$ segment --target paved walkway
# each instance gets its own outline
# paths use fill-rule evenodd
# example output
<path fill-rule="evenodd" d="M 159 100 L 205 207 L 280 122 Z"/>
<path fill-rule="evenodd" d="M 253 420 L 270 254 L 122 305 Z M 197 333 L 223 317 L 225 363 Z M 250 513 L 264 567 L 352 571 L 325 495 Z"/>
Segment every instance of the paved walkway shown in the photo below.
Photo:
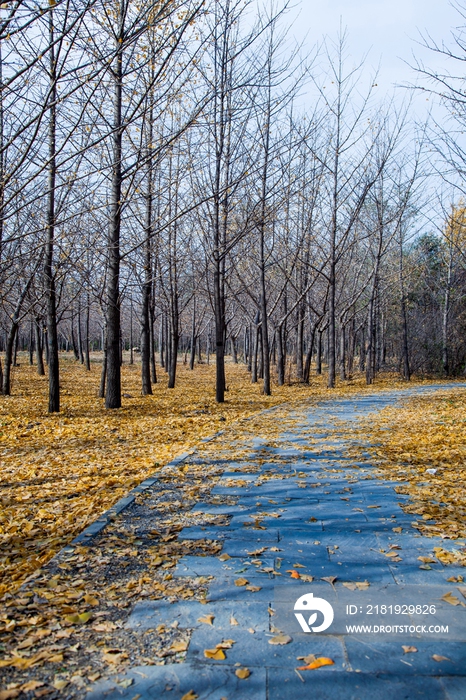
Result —
<path fill-rule="evenodd" d="M 466 609 L 461 602 L 466 592 L 447 579 L 465 574 L 465 568 L 450 566 L 445 568 L 437 561 L 422 564 L 419 556 L 432 557 L 433 546 L 458 547 L 458 542 L 434 540 L 420 535 L 412 525 L 413 515 L 405 514 L 399 504 L 408 499 L 394 492 L 394 483 L 371 478 L 371 467 L 366 462 L 356 463 L 348 456 L 352 441 L 332 437 L 336 420 L 348 424 L 390 404 L 402 396 L 428 391 L 433 387 L 420 387 L 410 390 L 336 400 L 289 415 L 280 438 L 269 443 L 258 435 L 253 444 L 245 444 L 242 459 L 229 463 L 207 502 L 197 504 L 193 510 L 231 516 L 228 526 L 186 527 L 178 537 L 188 539 L 210 538 L 223 541 L 223 557 L 184 556 L 173 573 L 178 578 L 213 575 L 206 602 L 188 601 L 172 604 L 162 601 L 137 602 L 126 625 L 138 629 L 156 628 L 162 624 L 193 630 L 184 663 L 134 667 L 126 674 L 130 687 L 116 686 L 109 681 L 97 683 L 87 700 L 145 699 L 274 700 L 314 698 L 318 700 L 387 700 L 391 699 L 466 700 Z M 333 605 L 334 622 L 323 632 L 304 632 L 293 610 L 297 598 L 311 593 Z M 346 625 L 354 622 L 389 627 L 389 633 L 347 633 Z M 323 624 L 318 603 L 314 615 L 302 614 L 308 629 Z M 312 670 L 300 670 L 315 658 L 328 658 L 335 663 Z M 427 632 L 431 624 L 449 626 L 449 633 Z M 455 605 L 441 599 L 448 592 L 458 601 Z M 188 464 L 200 460 L 196 453 L 185 459 Z M 406 626 L 402 633 L 392 630 L 396 626 Z M 271 410 L 269 420 L 279 420 Z"/>

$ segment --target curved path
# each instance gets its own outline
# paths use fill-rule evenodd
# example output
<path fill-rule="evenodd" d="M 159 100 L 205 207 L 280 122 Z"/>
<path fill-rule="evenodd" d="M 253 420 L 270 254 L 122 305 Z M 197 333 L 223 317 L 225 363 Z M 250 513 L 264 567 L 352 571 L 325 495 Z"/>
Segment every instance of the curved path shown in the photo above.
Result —
<path fill-rule="evenodd" d="M 444 567 L 437 561 L 422 565 L 419 557 L 431 557 L 434 545 L 452 549 L 459 544 L 421 536 L 399 504 L 408 499 L 394 492 L 395 483 L 371 478 L 370 463 L 356 464 L 349 456 L 352 441 L 333 434 L 336 425 L 347 427 L 402 397 L 453 386 L 449 384 L 333 400 L 286 415 L 272 410 L 269 415 L 281 437 L 272 441 L 258 435 L 253 442 L 232 445 L 232 459 L 222 451 L 221 463 L 228 466 L 206 502 L 196 504 L 194 511 L 229 515 L 229 525 L 185 528 L 178 537 L 186 539 L 210 538 L 223 541 L 223 557 L 184 556 L 178 563 L 174 577 L 212 576 L 206 603 L 154 601 L 136 603 L 126 626 L 133 629 L 148 629 L 163 624 L 193 630 L 184 663 L 131 668 L 127 674 L 129 688 L 105 680 L 95 685 L 87 700 L 145 699 L 274 700 L 314 698 L 318 700 L 387 700 L 391 699 L 465 700 L 466 694 L 466 589 L 446 580 L 466 573 L 464 567 Z M 313 670 L 301 668 L 324 656 L 334 663 Z M 200 462 L 196 451 L 184 459 L 187 464 Z M 334 621 L 324 630 L 329 620 L 329 603 L 333 608 Z M 299 598 L 302 615 L 298 620 L 294 606 Z M 442 599 L 449 592 L 457 604 Z M 314 608 L 307 614 L 305 604 Z"/>

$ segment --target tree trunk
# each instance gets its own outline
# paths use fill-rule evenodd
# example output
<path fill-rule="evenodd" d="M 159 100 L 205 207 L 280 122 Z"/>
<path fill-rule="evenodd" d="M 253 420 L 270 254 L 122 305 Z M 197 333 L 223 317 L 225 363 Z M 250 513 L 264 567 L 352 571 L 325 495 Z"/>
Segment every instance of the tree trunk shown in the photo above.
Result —
<path fill-rule="evenodd" d="M 53 13 L 51 9 L 49 13 L 50 75 L 49 140 L 48 191 L 47 214 L 47 237 L 44 267 L 44 274 L 47 305 L 47 329 L 49 393 L 48 413 L 59 412 L 60 408 L 59 367 L 59 357 L 57 327 L 55 278 L 53 269 L 55 222 L 56 155 L 56 84 L 57 80 L 54 41 Z"/>
<path fill-rule="evenodd" d="M 86 309 L 85 324 L 85 367 L 88 372 L 91 368 L 90 365 L 90 336 L 89 338 L 90 330 L 90 297 L 88 292 L 87 297 Z"/>
<path fill-rule="evenodd" d="M 79 359 L 81 364 L 84 364 L 83 343 L 82 338 L 81 319 L 81 315 L 80 302 L 78 299 L 78 312 L 77 319 L 78 341 L 78 345 Z"/>
<path fill-rule="evenodd" d="M 30 324 L 29 343 L 28 347 L 29 351 L 29 362 L 30 366 L 33 366 L 34 348 L 34 333 L 33 322 L 31 319 Z"/>
<path fill-rule="evenodd" d="M 45 376 L 45 371 L 43 359 L 42 329 L 41 328 L 40 319 L 36 319 L 35 322 L 36 352 L 37 368 L 37 372 L 39 376 Z"/>
<path fill-rule="evenodd" d="M 311 329 L 311 333 L 310 337 L 308 350 L 306 355 L 305 362 L 303 370 L 303 382 L 308 385 L 310 380 L 310 372 L 311 368 L 312 356 L 314 348 L 315 336 L 316 330 L 314 325 Z"/>
<path fill-rule="evenodd" d="M 101 374 L 99 390 L 99 398 L 105 398 L 106 394 L 107 367 L 107 354 L 106 333 L 105 338 L 103 344 L 103 356 Z"/>
<path fill-rule="evenodd" d="M 316 374 L 321 376 L 322 372 L 322 337 L 323 331 L 319 330 L 318 333 L 317 356 L 316 354 Z"/>
<path fill-rule="evenodd" d="M 14 348 L 17 335 L 18 325 L 17 321 L 13 320 L 6 342 L 5 355 L 5 360 L 3 378 L 3 383 L 2 392 L 4 396 L 11 396 L 11 368 L 13 364 L 13 360 Z"/>
<path fill-rule="evenodd" d="M 151 380 L 152 384 L 156 384 L 157 382 L 156 357 L 155 352 L 156 352 L 155 345 L 155 337 L 154 318 L 154 314 L 152 308 L 151 310 L 149 319 L 150 323 L 150 366 Z"/>
<path fill-rule="evenodd" d="M 342 381 L 347 379 L 346 370 L 346 327 L 343 321 L 341 321 L 340 326 L 340 378 Z"/>
<path fill-rule="evenodd" d="M 275 337 L 276 335 L 277 357 L 277 382 L 279 386 L 283 386 L 285 382 L 285 358 L 283 338 L 283 327 L 281 324 L 276 330 Z"/>
<path fill-rule="evenodd" d="M 120 294 L 119 282 L 120 274 L 120 239 L 121 217 L 122 179 L 122 137 L 123 133 L 122 116 L 122 105 L 123 75 L 122 71 L 123 51 L 122 47 L 124 18 L 120 13 L 118 35 L 116 39 L 116 55 L 113 72 L 114 76 L 114 104 L 112 180 L 110 221 L 108 237 L 107 311 L 106 328 L 106 400 L 105 404 L 107 409 L 116 409 L 121 407 L 121 339 Z"/>

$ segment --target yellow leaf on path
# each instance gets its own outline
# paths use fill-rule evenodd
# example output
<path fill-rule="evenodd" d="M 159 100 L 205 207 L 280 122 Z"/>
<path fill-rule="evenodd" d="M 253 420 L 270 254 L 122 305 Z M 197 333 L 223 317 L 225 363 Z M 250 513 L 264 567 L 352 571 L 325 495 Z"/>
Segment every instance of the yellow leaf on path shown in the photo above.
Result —
<path fill-rule="evenodd" d="M 198 696 L 193 690 L 190 690 L 190 691 L 182 696 L 181 700 L 195 700 L 199 697 Z"/>
<path fill-rule="evenodd" d="M 212 626 L 215 615 L 211 613 L 209 613 L 197 619 L 198 622 Z"/>
<path fill-rule="evenodd" d="M 303 565 L 298 563 L 296 563 L 292 565 L 294 566 L 292 567 L 297 568 L 307 568 Z"/>
<path fill-rule="evenodd" d="M 370 584 L 369 582 L 365 581 L 363 582 L 343 582 L 343 586 L 350 590 L 365 590 L 365 589 L 369 588 Z"/>
<path fill-rule="evenodd" d="M 395 527 L 391 529 L 393 530 L 392 531 L 396 533 L 401 533 L 403 528 L 401 527 Z"/>
<path fill-rule="evenodd" d="M 99 605 L 99 601 L 96 597 L 91 594 L 86 594 L 84 597 L 84 602 L 89 605 L 94 606 L 95 606 Z"/>
<path fill-rule="evenodd" d="M 230 559 L 231 559 L 230 555 L 226 554 L 228 553 L 224 553 L 217 558 L 222 562 L 224 562 Z"/>
<path fill-rule="evenodd" d="M 186 651 L 188 648 L 189 643 L 186 641 L 178 641 L 176 642 L 175 642 L 171 645 L 170 650 L 179 653 Z"/>
<path fill-rule="evenodd" d="M 290 577 L 294 579 L 300 579 L 301 577 L 299 573 L 295 570 L 294 569 L 290 570 L 287 570 L 287 573 L 290 573 Z"/>
<path fill-rule="evenodd" d="M 298 667 L 298 670 L 313 670 L 319 668 L 323 666 L 334 665 L 334 661 L 327 657 L 318 657 L 313 661 L 306 666 Z"/>
<path fill-rule="evenodd" d="M 261 590 L 261 587 L 259 586 L 247 585 L 245 589 L 251 592 L 257 592 Z"/>
<path fill-rule="evenodd" d="M 458 587 L 458 589 L 464 598 L 466 598 L 466 587 Z"/>
<path fill-rule="evenodd" d="M 0 690 L 0 700 L 9 700 L 18 697 L 22 691 L 18 688 L 19 689 L 12 689 Z"/>
<path fill-rule="evenodd" d="M 323 577 L 320 579 L 329 583 L 333 586 L 333 585 L 337 579 L 337 577 L 330 576 L 328 577 Z"/>
<path fill-rule="evenodd" d="M 39 681 L 33 680 L 27 682 L 21 686 L 21 691 L 25 692 L 35 690 L 40 687 L 44 686 L 44 683 Z"/>
<path fill-rule="evenodd" d="M 386 553 L 385 554 L 386 557 L 395 558 L 399 557 L 399 555 L 397 551 L 392 550 Z"/>
<path fill-rule="evenodd" d="M 223 650 L 215 648 L 216 649 L 208 649 L 204 650 L 204 656 L 211 659 L 216 660 L 222 660 L 226 659 L 226 656 Z"/>
<path fill-rule="evenodd" d="M 419 650 L 415 647 L 414 646 L 402 645 L 402 650 L 403 648 L 404 653 L 414 653 L 418 651 Z"/>
<path fill-rule="evenodd" d="M 92 612 L 85 612 L 80 614 L 78 613 L 70 614 L 65 616 L 65 620 L 69 623 L 74 624 L 83 624 L 87 623 L 92 616 Z"/>
<path fill-rule="evenodd" d="M 239 624 L 237 620 L 232 616 L 230 618 L 230 625 L 234 626 L 238 626 Z"/>
<path fill-rule="evenodd" d="M 69 681 L 60 679 L 55 679 L 52 684 L 55 689 L 60 690 L 62 690 L 68 685 Z"/>
<path fill-rule="evenodd" d="M 452 595 L 452 592 L 447 592 L 441 599 L 443 600 L 454 606 L 462 605 L 462 606 L 466 607 L 465 604 L 456 597 Z"/>
<path fill-rule="evenodd" d="M 272 645 L 285 645 L 291 642 L 292 640 L 291 636 L 285 635 L 278 635 L 274 637 L 273 637 L 268 640 L 268 643 Z"/>
<path fill-rule="evenodd" d="M 235 671 L 235 675 L 240 679 L 246 679 L 251 675 L 249 669 L 247 668 L 240 668 Z"/>
<path fill-rule="evenodd" d="M 419 556 L 418 559 L 420 561 L 427 564 L 432 563 L 436 563 L 436 560 L 430 557 L 424 556 Z"/>
<path fill-rule="evenodd" d="M 235 584 L 237 587 L 241 587 L 245 586 L 250 582 L 246 579 L 244 578 L 240 578 L 236 580 L 235 579 Z"/>
<path fill-rule="evenodd" d="M 314 579 L 315 578 L 311 575 L 305 574 L 301 574 L 300 578 L 301 578 L 302 581 L 307 582 L 312 582 Z"/>
<path fill-rule="evenodd" d="M 435 654 L 431 656 L 435 661 L 439 662 L 446 661 L 452 661 L 447 657 L 441 655 Z"/>
<path fill-rule="evenodd" d="M 221 643 L 216 644 L 216 648 L 219 649 L 230 649 L 235 644 L 235 640 L 227 639 L 229 640 L 224 640 L 223 639 Z"/>

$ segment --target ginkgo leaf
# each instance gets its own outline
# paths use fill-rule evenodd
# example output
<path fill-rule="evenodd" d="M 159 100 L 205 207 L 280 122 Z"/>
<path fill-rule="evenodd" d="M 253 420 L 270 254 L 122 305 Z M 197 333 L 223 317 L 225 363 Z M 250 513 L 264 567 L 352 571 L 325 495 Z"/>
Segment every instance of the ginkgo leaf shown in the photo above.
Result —
<path fill-rule="evenodd" d="M 240 578 L 235 580 L 235 586 L 240 587 L 247 586 L 249 582 L 247 579 L 243 578 Z"/>
<path fill-rule="evenodd" d="M 415 647 L 414 646 L 402 645 L 402 650 L 403 648 L 404 653 L 414 653 L 418 651 L 419 650 Z"/>
<path fill-rule="evenodd" d="M 230 625 L 234 626 L 238 626 L 239 624 L 235 617 L 233 616 L 231 616 L 230 619 Z"/>
<path fill-rule="evenodd" d="M 209 613 L 197 619 L 198 622 L 209 625 L 213 626 L 213 620 L 215 619 L 215 615 L 211 613 Z"/>
<path fill-rule="evenodd" d="M 432 657 L 436 662 L 448 661 L 452 661 L 449 658 L 441 655 L 435 654 L 433 654 Z"/>
<path fill-rule="evenodd" d="M 287 573 L 290 573 L 290 577 L 294 579 L 300 579 L 301 577 L 301 576 L 296 570 L 292 569 L 293 570 L 287 570 Z"/>
<path fill-rule="evenodd" d="M 249 669 L 244 667 L 245 668 L 239 668 L 235 671 L 235 675 L 240 679 L 247 679 L 251 674 Z"/>
<path fill-rule="evenodd" d="M 222 562 L 224 562 L 230 559 L 231 559 L 230 555 L 226 554 L 228 553 L 223 553 L 217 558 Z"/>
<path fill-rule="evenodd" d="M 364 590 L 370 587 L 370 583 L 366 581 L 363 582 L 343 582 L 342 585 L 348 589 L 351 590 Z"/>
<path fill-rule="evenodd" d="M 76 613 L 65 616 L 65 620 L 70 623 L 75 624 L 85 624 L 90 620 L 92 616 L 92 612 L 86 612 L 82 613 Z"/>
<path fill-rule="evenodd" d="M 314 670 L 324 666 L 333 665 L 335 662 L 331 659 L 327 657 L 318 657 L 310 663 L 304 666 L 298 667 L 298 670 Z"/>
<path fill-rule="evenodd" d="M 190 691 L 182 696 L 181 700 L 197 700 L 198 696 L 193 690 L 190 690 Z"/>
<path fill-rule="evenodd" d="M 229 639 L 227 640 L 221 640 L 223 641 L 217 644 L 216 643 L 216 648 L 219 649 L 230 649 L 235 644 L 234 640 Z"/>
<path fill-rule="evenodd" d="M 251 592 L 257 592 L 261 590 L 261 588 L 260 586 L 248 585 L 246 586 L 246 590 L 247 590 Z"/>
<path fill-rule="evenodd" d="M 291 636 L 281 634 L 273 637 L 268 640 L 268 643 L 272 645 L 285 645 L 291 642 L 292 640 Z"/>
<path fill-rule="evenodd" d="M 331 576 L 327 576 L 329 577 L 323 577 L 320 579 L 329 583 L 333 586 L 333 584 L 337 581 L 337 577 Z"/>
<path fill-rule="evenodd" d="M 301 574 L 300 577 L 301 580 L 305 582 L 312 582 L 314 579 L 315 578 L 311 575 L 305 574 Z"/>
<path fill-rule="evenodd" d="M 222 660 L 226 659 L 226 656 L 223 650 L 215 648 L 216 649 L 208 649 L 204 650 L 204 656 L 211 659 L 216 660 Z"/>
<path fill-rule="evenodd" d="M 460 605 L 464 606 L 466 605 L 451 593 L 453 592 L 449 592 L 444 595 L 443 595 L 441 599 L 450 604 L 454 606 L 456 606 Z"/>
<path fill-rule="evenodd" d="M 187 650 L 188 648 L 189 642 L 185 641 L 177 641 L 171 644 L 170 650 L 171 650 L 177 653 L 183 652 Z"/>

